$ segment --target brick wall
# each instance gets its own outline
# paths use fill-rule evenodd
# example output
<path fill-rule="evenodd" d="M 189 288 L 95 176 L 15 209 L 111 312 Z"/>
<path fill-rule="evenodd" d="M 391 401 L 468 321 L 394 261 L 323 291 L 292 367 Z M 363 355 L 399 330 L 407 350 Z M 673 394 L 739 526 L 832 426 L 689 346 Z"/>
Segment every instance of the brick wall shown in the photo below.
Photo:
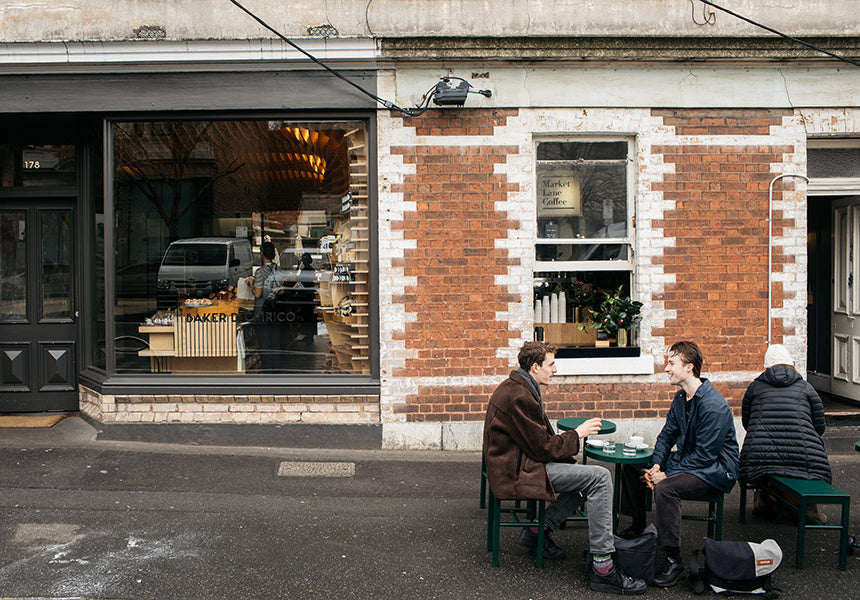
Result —
<path fill-rule="evenodd" d="M 469 110 L 463 109 L 408 120 L 393 116 L 380 121 L 380 214 L 387 216 L 380 226 L 381 248 L 391 241 L 390 254 L 381 250 L 382 368 L 383 374 L 382 421 L 425 422 L 481 422 L 489 394 L 514 366 L 517 347 L 530 338 L 534 225 L 534 135 L 617 135 L 636 139 L 636 294 L 647 306 L 640 333 L 642 351 L 655 357 L 654 375 L 561 376 L 545 396 L 550 417 L 601 415 L 610 419 L 650 419 L 663 417 L 674 392 L 662 373 L 664 348 L 677 339 L 692 338 L 700 342 L 706 357 L 705 372 L 736 409 L 751 378 L 760 371 L 767 336 L 767 215 L 769 182 L 778 174 L 803 171 L 805 137 L 801 120 L 790 111 L 758 110 Z M 774 193 L 774 342 L 786 342 L 802 361 L 806 323 L 797 317 L 805 307 L 805 203 L 790 179 L 781 181 Z"/>
<path fill-rule="evenodd" d="M 671 340 L 690 336 L 702 340 L 707 370 L 718 372 L 748 371 L 761 365 L 767 338 L 768 256 L 768 193 L 771 180 L 782 172 L 786 159 L 797 151 L 794 145 L 775 144 L 772 129 L 781 128 L 788 111 L 768 110 L 688 110 L 684 111 L 653 111 L 668 125 L 674 127 L 678 143 L 654 146 L 651 151 L 662 156 L 663 162 L 674 165 L 674 172 L 668 173 L 653 188 L 674 204 L 656 224 L 675 242 L 658 260 L 665 272 L 675 274 L 675 281 L 666 284 L 660 296 L 666 308 L 675 311 L 675 317 L 654 333 Z M 787 290 L 777 276 L 772 284 L 773 306 L 781 306 L 787 300 L 797 299 L 800 289 Z M 803 223 L 785 218 L 778 206 L 773 215 L 773 237 L 782 238 L 788 228 L 802 227 Z M 773 251 L 773 271 L 781 271 L 786 263 L 795 261 L 796 257 L 784 255 L 781 244 Z M 781 342 L 784 336 L 795 334 L 795 326 L 778 321 L 773 331 L 774 342 Z M 782 200 L 781 186 L 775 194 L 776 201 Z"/>

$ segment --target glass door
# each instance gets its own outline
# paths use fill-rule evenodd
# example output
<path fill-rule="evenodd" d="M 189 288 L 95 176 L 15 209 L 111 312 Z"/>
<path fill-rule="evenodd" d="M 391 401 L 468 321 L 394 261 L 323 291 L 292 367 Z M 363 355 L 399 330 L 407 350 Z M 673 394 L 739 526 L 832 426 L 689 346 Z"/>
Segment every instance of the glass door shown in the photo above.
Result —
<path fill-rule="evenodd" d="M 75 287 L 75 235 L 74 208 L 72 202 L 52 200 L 15 205 L 11 202 L 4 202 L 0 211 L 0 393 L 0 412 L 36 412 L 77 410 L 76 350 L 78 329 Z"/>

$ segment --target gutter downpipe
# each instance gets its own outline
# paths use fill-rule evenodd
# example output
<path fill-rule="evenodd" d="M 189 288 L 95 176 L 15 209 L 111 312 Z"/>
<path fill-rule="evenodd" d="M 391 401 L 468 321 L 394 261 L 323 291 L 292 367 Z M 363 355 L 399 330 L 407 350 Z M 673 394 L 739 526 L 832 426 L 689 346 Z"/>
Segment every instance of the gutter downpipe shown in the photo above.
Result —
<path fill-rule="evenodd" d="M 772 337 L 771 330 L 772 294 L 772 256 L 773 248 L 772 241 L 773 233 L 772 216 L 773 188 L 775 183 L 782 178 L 791 177 L 804 179 L 808 184 L 809 178 L 803 175 L 797 174 L 783 174 L 777 176 L 770 181 L 769 188 L 768 225 L 769 226 L 768 239 L 768 296 L 767 300 L 768 304 L 767 309 L 767 345 L 770 346 Z"/>

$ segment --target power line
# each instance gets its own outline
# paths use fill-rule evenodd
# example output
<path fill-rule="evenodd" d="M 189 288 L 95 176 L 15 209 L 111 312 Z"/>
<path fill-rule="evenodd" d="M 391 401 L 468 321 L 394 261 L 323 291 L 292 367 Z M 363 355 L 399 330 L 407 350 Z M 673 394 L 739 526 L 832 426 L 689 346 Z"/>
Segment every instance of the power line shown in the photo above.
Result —
<path fill-rule="evenodd" d="M 803 40 L 790 36 L 772 28 L 755 21 L 716 4 L 708 0 L 699 0 L 707 5 L 722 11 L 730 15 L 789 40 L 798 43 L 836 59 L 860 67 L 860 63 L 845 57 L 836 54 L 816 46 Z"/>
<path fill-rule="evenodd" d="M 392 102 L 379 97 L 368 90 L 347 78 L 337 71 L 333 69 L 299 46 L 290 40 L 255 14 L 241 4 L 236 0 L 229 0 L 236 6 L 256 21 L 262 26 L 273 33 L 284 42 L 298 51 L 336 77 L 340 79 L 387 108 L 399 112 L 405 116 L 416 116 L 426 110 L 426 107 L 419 111 L 402 108 Z M 429 97 L 425 95 L 425 100 L 429 101 Z M 418 109 L 423 108 L 419 105 Z"/>

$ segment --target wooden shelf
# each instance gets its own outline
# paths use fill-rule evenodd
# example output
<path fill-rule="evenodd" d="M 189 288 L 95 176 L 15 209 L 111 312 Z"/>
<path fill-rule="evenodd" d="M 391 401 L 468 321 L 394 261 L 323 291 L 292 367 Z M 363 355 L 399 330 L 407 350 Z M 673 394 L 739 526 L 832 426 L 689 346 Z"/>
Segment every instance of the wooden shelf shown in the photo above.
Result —
<path fill-rule="evenodd" d="M 142 333 L 172 333 L 174 329 L 173 325 L 163 326 L 165 325 L 142 325 L 138 327 L 138 331 Z"/>
<path fill-rule="evenodd" d="M 175 350 L 153 350 L 146 349 L 138 351 L 138 356 L 151 357 L 171 357 L 176 355 Z"/>

